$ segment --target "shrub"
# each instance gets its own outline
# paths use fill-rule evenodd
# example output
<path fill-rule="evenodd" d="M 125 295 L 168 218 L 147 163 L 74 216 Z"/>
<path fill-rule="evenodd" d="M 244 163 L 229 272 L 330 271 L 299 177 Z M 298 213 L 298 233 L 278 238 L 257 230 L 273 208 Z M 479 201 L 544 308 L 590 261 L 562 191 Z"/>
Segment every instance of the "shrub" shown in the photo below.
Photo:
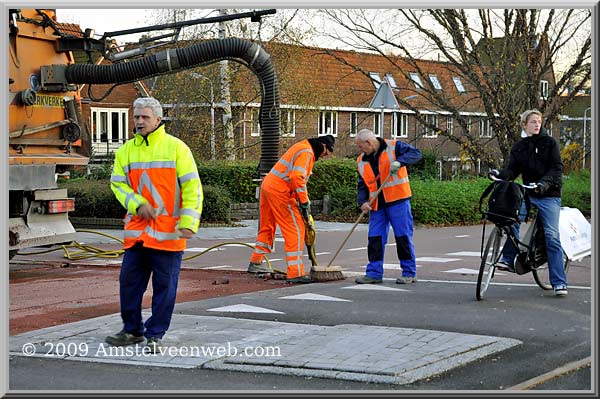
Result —
<path fill-rule="evenodd" d="M 584 216 L 591 217 L 591 186 L 590 173 L 587 171 L 583 172 L 578 172 L 563 176 L 562 203 L 562 207 L 567 207 L 576 208 L 580 210 Z"/>
<path fill-rule="evenodd" d="M 352 188 L 347 186 L 345 187 L 334 188 L 329 191 L 331 206 L 330 216 L 341 220 L 354 219 L 360 215 L 360 211 L 357 205 L 357 190 L 356 185 Z"/>
<path fill-rule="evenodd" d="M 321 199 L 326 194 L 331 193 L 337 189 L 346 188 L 352 188 L 356 189 L 358 174 L 355 161 L 350 159 L 324 159 L 315 163 L 313 170 L 313 174 L 308 181 L 307 187 L 310 197 L 314 199 Z"/>
<path fill-rule="evenodd" d="M 202 222 L 224 222 L 228 223 L 231 222 L 230 205 L 231 207 L 231 197 L 227 189 L 221 187 L 208 185 L 203 185 L 204 200 L 203 205 Z"/>
<path fill-rule="evenodd" d="M 259 185 L 261 181 L 255 181 L 257 169 L 257 163 L 253 161 L 210 161 L 208 162 L 198 163 L 198 168 L 199 174 L 202 184 L 215 187 L 227 187 L 232 203 L 256 202 L 256 189 Z"/>

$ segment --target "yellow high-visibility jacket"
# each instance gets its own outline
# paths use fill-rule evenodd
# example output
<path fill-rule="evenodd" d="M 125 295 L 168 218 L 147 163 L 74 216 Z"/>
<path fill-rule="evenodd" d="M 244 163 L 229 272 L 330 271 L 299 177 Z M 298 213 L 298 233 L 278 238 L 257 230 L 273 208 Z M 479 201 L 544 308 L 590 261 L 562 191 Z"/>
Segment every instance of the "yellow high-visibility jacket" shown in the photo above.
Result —
<path fill-rule="evenodd" d="M 179 237 L 177 229 L 188 229 L 195 233 L 198 229 L 202 212 L 203 196 L 202 187 L 195 162 L 190 149 L 184 142 L 166 132 L 163 124 L 145 137 L 138 134 L 119 148 L 115 154 L 114 168 L 111 177 L 111 188 L 119 202 L 126 208 L 124 248 L 129 248 L 141 241 L 145 247 L 170 251 L 181 251 L 185 249 L 186 240 Z M 147 220 L 137 215 L 137 208 L 147 203 L 154 207 L 156 216 L 154 220 Z"/>

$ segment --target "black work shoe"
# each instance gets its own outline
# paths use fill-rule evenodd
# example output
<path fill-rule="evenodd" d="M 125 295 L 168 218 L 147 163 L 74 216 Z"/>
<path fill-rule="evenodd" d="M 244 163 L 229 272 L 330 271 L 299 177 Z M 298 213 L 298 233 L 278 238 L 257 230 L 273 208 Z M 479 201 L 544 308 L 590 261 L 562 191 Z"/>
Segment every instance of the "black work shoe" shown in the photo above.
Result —
<path fill-rule="evenodd" d="M 505 271 L 512 272 L 514 273 L 515 271 L 514 267 L 507 262 L 503 261 L 500 261 L 496 263 L 496 268 L 499 270 Z"/>
<path fill-rule="evenodd" d="M 305 276 L 302 276 L 294 278 L 289 278 L 288 277 L 287 282 L 292 283 L 311 283 L 313 282 L 312 278 L 308 275 L 303 275 Z"/>
<path fill-rule="evenodd" d="M 382 283 L 382 279 L 377 279 L 366 276 L 360 276 L 355 279 L 355 283 L 360 284 L 377 284 Z"/>
<path fill-rule="evenodd" d="M 145 353 L 155 354 L 160 352 L 160 348 L 162 347 L 162 340 L 156 337 L 151 337 L 149 338 L 148 338 L 146 343 L 145 350 L 144 348 Z"/>
<path fill-rule="evenodd" d="M 261 263 L 256 263 L 250 262 L 247 271 L 249 273 L 257 274 L 262 273 L 269 273 L 270 271 L 268 267 L 265 264 Z"/>
<path fill-rule="evenodd" d="M 138 336 L 128 333 L 124 331 L 120 331 L 119 333 L 106 337 L 105 342 L 113 346 L 126 346 L 135 344 L 144 341 L 144 336 Z"/>

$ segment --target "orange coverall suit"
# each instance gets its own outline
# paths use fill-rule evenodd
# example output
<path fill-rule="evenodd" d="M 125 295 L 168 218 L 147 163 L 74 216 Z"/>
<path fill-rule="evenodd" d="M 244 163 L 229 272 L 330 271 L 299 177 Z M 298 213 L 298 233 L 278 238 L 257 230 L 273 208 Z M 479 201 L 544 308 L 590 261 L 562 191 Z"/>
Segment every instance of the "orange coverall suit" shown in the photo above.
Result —
<path fill-rule="evenodd" d="M 305 275 L 302 257 L 303 253 L 305 233 L 304 224 L 297 202 L 306 203 L 309 199 L 306 185 L 313 168 L 315 155 L 307 139 L 293 145 L 274 166 L 264 179 L 261 185 L 259 230 L 254 251 L 250 259 L 252 263 L 261 264 L 265 254 L 273 252 L 273 244 L 277 225 L 279 225 L 283 237 L 288 279 L 299 277 Z"/>

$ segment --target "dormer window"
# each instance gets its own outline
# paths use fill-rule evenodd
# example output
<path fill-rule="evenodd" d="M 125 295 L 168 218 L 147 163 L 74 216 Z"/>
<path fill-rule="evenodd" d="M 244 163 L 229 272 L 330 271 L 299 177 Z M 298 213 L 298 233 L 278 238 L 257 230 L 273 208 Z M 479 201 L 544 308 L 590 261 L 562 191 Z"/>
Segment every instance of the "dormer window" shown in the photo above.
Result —
<path fill-rule="evenodd" d="M 369 72 L 369 75 L 373 84 L 376 90 L 377 89 L 378 89 L 381 84 L 382 80 L 379 74 L 375 72 Z"/>
<path fill-rule="evenodd" d="M 463 93 L 466 92 L 466 91 L 460 78 L 458 77 L 453 77 L 452 79 L 455 85 L 457 90 L 459 93 Z"/>
<path fill-rule="evenodd" d="M 416 73 L 411 73 L 409 74 L 411 79 L 414 83 L 416 88 L 418 89 L 422 89 L 423 87 L 423 85 L 419 75 Z"/>
<path fill-rule="evenodd" d="M 387 79 L 389 83 L 391 88 L 394 89 L 398 89 L 398 87 L 393 76 L 391 74 L 387 73 L 386 72 L 385 76 Z"/>
<path fill-rule="evenodd" d="M 429 74 L 429 78 L 432 84 L 436 90 L 442 90 L 442 86 L 437 77 L 437 75 L 433 74 Z"/>

